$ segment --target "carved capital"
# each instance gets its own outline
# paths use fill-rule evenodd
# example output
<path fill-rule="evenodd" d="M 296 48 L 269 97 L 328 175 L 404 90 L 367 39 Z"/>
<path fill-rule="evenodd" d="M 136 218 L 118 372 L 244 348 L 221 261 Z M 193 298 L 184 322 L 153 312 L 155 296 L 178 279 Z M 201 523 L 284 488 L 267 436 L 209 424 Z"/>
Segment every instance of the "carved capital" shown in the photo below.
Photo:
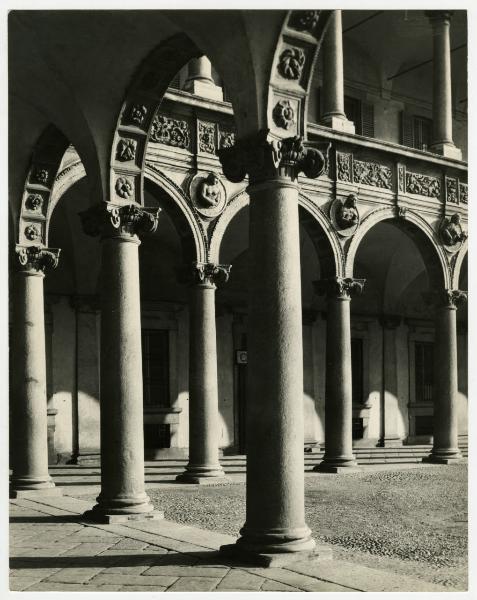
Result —
<path fill-rule="evenodd" d="M 50 268 L 56 268 L 59 259 L 60 249 L 43 248 L 38 246 L 26 246 L 15 246 L 15 252 L 17 260 L 16 263 L 17 270 L 22 271 L 29 271 L 44 272 Z"/>
<path fill-rule="evenodd" d="M 258 182 L 278 177 L 288 177 L 295 180 L 301 171 L 309 178 L 316 178 L 324 172 L 326 167 L 329 145 L 321 145 L 321 148 L 305 146 L 301 137 L 292 137 L 278 140 L 271 137 L 268 130 L 262 130 L 256 135 L 237 141 L 235 145 L 229 148 L 223 148 L 219 150 L 219 156 L 225 176 L 232 182 L 237 183 L 241 181 L 248 175 L 252 183 Z"/>
<path fill-rule="evenodd" d="M 81 218 L 84 231 L 88 235 L 106 237 L 115 237 L 119 235 L 133 236 L 145 233 L 151 233 L 156 230 L 158 222 L 159 208 L 145 208 L 134 204 L 124 205 L 115 205 L 111 203 L 102 203 L 78 214 Z"/>
<path fill-rule="evenodd" d="M 187 265 L 178 270 L 177 274 L 180 282 L 191 285 L 198 284 L 202 284 L 212 286 L 225 283 L 228 281 L 231 269 L 231 265 L 225 265 L 213 263 L 194 262 L 191 266 Z"/>
<path fill-rule="evenodd" d="M 423 294 L 424 300 L 429 304 L 431 308 L 438 309 L 456 309 L 467 301 L 468 295 L 467 291 L 460 290 L 444 289 L 445 290 L 427 292 Z"/>
<path fill-rule="evenodd" d="M 354 296 L 361 294 L 363 290 L 366 279 L 359 279 L 335 277 L 333 278 L 320 280 L 313 282 L 314 284 L 315 292 L 319 295 L 325 295 L 329 298 L 338 298 L 349 299 Z"/>
<path fill-rule="evenodd" d="M 436 24 L 445 23 L 449 23 L 454 11 L 450 10 L 428 10 L 424 12 L 429 19 L 429 20 L 432 25 Z"/>

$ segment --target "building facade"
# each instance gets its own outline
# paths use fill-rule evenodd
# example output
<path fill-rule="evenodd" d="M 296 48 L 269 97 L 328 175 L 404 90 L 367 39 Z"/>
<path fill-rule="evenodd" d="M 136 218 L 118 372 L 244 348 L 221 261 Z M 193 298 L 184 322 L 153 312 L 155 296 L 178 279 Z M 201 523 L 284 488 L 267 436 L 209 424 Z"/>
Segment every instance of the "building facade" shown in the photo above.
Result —
<path fill-rule="evenodd" d="M 352 448 L 433 443 L 430 461 L 460 460 L 459 441 L 467 436 L 467 91 L 465 11 L 224 11 L 104 12 L 10 12 L 11 172 L 11 493 L 53 493 L 47 463 L 101 460 L 102 487 L 95 518 L 152 512 L 144 490 L 143 457 L 190 457 L 182 481 L 221 480 L 220 453 L 247 454 L 247 522 L 241 547 L 265 552 L 309 550 L 312 546 L 303 518 L 303 450 L 325 446 L 325 457 L 318 469 L 334 472 L 357 467 Z M 278 499 L 264 514 L 261 486 Z"/>

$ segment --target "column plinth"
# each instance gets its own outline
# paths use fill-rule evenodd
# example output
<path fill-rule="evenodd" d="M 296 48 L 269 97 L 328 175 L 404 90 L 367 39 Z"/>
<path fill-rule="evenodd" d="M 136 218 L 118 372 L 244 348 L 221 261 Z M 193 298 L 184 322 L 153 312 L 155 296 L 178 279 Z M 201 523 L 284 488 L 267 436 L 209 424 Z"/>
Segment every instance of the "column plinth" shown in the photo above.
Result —
<path fill-rule="evenodd" d="M 350 304 L 351 295 L 361 292 L 364 285 L 364 280 L 337 278 L 315 282 L 316 292 L 327 296 L 326 356 L 325 403 L 325 454 L 322 462 L 313 469 L 317 471 L 333 473 L 348 472 L 358 468 L 352 449 L 352 386 L 351 353 Z"/>
<path fill-rule="evenodd" d="M 434 295 L 435 318 L 434 391 L 434 438 L 432 451 L 424 461 L 443 464 L 453 463 L 464 459 L 458 447 L 458 426 L 457 403 L 458 389 L 456 316 L 457 306 L 467 300 L 467 293 L 459 290 L 447 290 L 444 294 Z"/>
<path fill-rule="evenodd" d="M 341 10 L 334 10 L 329 23 L 323 43 L 323 114 L 321 123 L 333 129 L 350 133 L 355 133 L 355 127 L 354 123 L 348 120 L 344 111 L 344 84 L 343 61 L 342 19 Z"/>
<path fill-rule="evenodd" d="M 94 521 L 107 523 L 141 519 L 162 518 L 162 513 L 156 513 L 145 490 L 144 473 L 143 394 L 142 369 L 140 303 L 138 239 L 138 232 L 154 231 L 157 226 L 157 210 L 145 209 L 133 205 L 118 207 L 104 204 L 81 214 L 86 233 L 101 235 L 102 258 L 100 303 L 101 308 L 100 388 L 101 468 L 101 491 L 92 510 L 85 513 L 85 517 Z"/>
<path fill-rule="evenodd" d="M 46 495 L 62 495 L 62 490 L 56 487 L 48 472 L 48 440 L 46 378 L 46 366 L 43 281 L 45 268 L 57 266 L 59 250 L 36 247 L 16 247 L 16 271 L 13 276 L 13 320 L 11 354 L 12 369 L 11 376 L 11 451 L 12 473 L 10 481 L 10 498 L 31 497 Z"/>
<path fill-rule="evenodd" d="M 228 483 L 219 461 L 218 383 L 217 366 L 215 301 L 216 281 L 227 281 L 230 267 L 208 263 L 195 263 L 193 267 L 193 281 L 190 287 L 190 325 L 189 396 L 189 461 L 184 472 L 175 478 L 182 483 L 208 484 Z"/>
<path fill-rule="evenodd" d="M 191 59 L 188 65 L 188 76 L 183 89 L 196 95 L 214 100 L 223 101 L 223 93 L 222 88 L 216 85 L 212 77 L 212 66 L 210 60 L 205 56 L 200 56 L 202 57 Z"/>
<path fill-rule="evenodd" d="M 285 139 L 274 145 L 264 134 L 241 142 L 235 147 L 222 151 L 220 155 L 225 175 L 234 181 L 247 171 L 250 177 L 249 282 L 247 348 L 248 352 L 247 413 L 246 417 L 247 451 L 246 521 L 235 544 L 221 549 L 253 563 L 266 566 L 303 558 L 314 550 L 316 544 L 305 521 L 304 508 L 304 458 L 302 324 L 300 258 L 297 175 L 299 170 L 316 177 L 322 172 L 325 163 L 322 153 L 305 149 L 300 138 Z"/>

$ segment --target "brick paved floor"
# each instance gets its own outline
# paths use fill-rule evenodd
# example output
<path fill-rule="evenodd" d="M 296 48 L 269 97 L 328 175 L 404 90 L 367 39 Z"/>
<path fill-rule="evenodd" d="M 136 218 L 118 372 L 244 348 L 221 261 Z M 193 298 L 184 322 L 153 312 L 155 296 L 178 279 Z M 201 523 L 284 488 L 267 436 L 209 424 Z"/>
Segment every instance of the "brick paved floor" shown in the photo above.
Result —
<path fill-rule="evenodd" d="M 75 498 L 64 496 L 32 500 L 24 498 L 10 501 L 11 518 L 10 533 L 10 590 L 17 591 L 288 591 L 447 591 L 445 588 L 411 578 L 332 559 L 315 559 L 291 564 L 284 568 L 255 568 L 232 562 L 217 551 L 220 545 L 234 542 L 232 537 L 163 520 L 109 525 L 93 525 L 82 522 L 80 515 L 92 504 Z"/>

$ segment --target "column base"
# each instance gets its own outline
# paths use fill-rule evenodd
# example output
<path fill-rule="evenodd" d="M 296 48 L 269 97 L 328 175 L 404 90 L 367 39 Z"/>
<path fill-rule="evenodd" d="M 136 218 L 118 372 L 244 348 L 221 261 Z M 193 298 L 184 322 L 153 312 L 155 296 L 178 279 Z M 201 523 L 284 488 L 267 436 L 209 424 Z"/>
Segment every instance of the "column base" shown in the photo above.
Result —
<path fill-rule="evenodd" d="M 114 514 L 108 514 L 93 508 L 83 513 L 82 518 L 83 520 L 100 524 L 112 524 L 143 521 L 160 520 L 164 518 L 164 512 L 155 510 L 145 513 Z"/>
<path fill-rule="evenodd" d="M 238 561 L 259 567 L 282 567 L 294 562 L 310 560 L 330 560 L 332 557 L 332 549 L 324 546 L 314 546 L 308 549 L 294 550 L 285 550 L 281 552 L 268 552 L 244 546 L 240 542 L 242 537 L 236 542 L 238 543 L 225 545 L 220 547 L 220 552 L 224 555 Z M 315 543 L 311 537 L 311 541 L 314 545 Z"/>
<path fill-rule="evenodd" d="M 462 151 L 453 144 L 454 143 L 445 142 L 441 143 L 434 144 L 430 146 L 430 151 L 437 154 L 441 155 L 447 158 L 458 160 L 462 161 Z"/>
<path fill-rule="evenodd" d="M 230 483 L 230 479 L 226 478 L 224 471 L 219 464 L 217 465 L 197 466 L 193 465 L 187 466 L 184 472 L 176 477 L 176 481 L 182 483 L 187 483 L 204 485 L 225 484 Z"/>
<path fill-rule="evenodd" d="M 34 489 L 27 490 L 10 489 L 9 494 L 9 499 L 22 498 L 33 499 L 37 498 L 57 496 L 63 496 L 63 488 L 54 486 L 53 487 Z"/>
<path fill-rule="evenodd" d="M 355 126 L 353 122 L 348 120 L 344 115 L 325 115 L 321 120 L 321 124 L 322 124 L 335 130 L 355 134 Z"/>
<path fill-rule="evenodd" d="M 390 436 L 380 440 L 378 444 L 378 447 L 402 447 L 403 445 L 403 440 L 397 436 Z"/>
<path fill-rule="evenodd" d="M 313 468 L 313 471 L 328 473 L 333 473 L 337 474 L 341 473 L 360 472 L 362 469 L 358 465 L 354 457 L 350 458 L 328 458 L 325 456 L 324 460 Z"/>
<path fill-rule="evenodd" d="M 117 523 L 131 521 L 159 519 L 163 519 L 163 513 L 154 510 L 154 506 L 145 492 L 137 497 L 102 498 L 101 493 L 97 499 L 98 503 L 91 509 L 84 513 L 83 517 L 87 520 L 99 523 Z"/>
<path fill-rule="evenodd" d="M 450 449 L 448 450 L 433 450 L 429 456 L 423 458 L 422 462 L 428 463 L 441 464 L 455 464 L 465 462 L 465 460 L 458 449 Z"/>
<path fill-rule="evenodd" d="M 218 86 L 212 81 L 204 79 L 195 79 L 187 82 L 184 86 L 184 90 L 189 92 L 200 97 L 207 98 L 218 101 L 223 101 L 223 92 L 222 88 Z"/>

